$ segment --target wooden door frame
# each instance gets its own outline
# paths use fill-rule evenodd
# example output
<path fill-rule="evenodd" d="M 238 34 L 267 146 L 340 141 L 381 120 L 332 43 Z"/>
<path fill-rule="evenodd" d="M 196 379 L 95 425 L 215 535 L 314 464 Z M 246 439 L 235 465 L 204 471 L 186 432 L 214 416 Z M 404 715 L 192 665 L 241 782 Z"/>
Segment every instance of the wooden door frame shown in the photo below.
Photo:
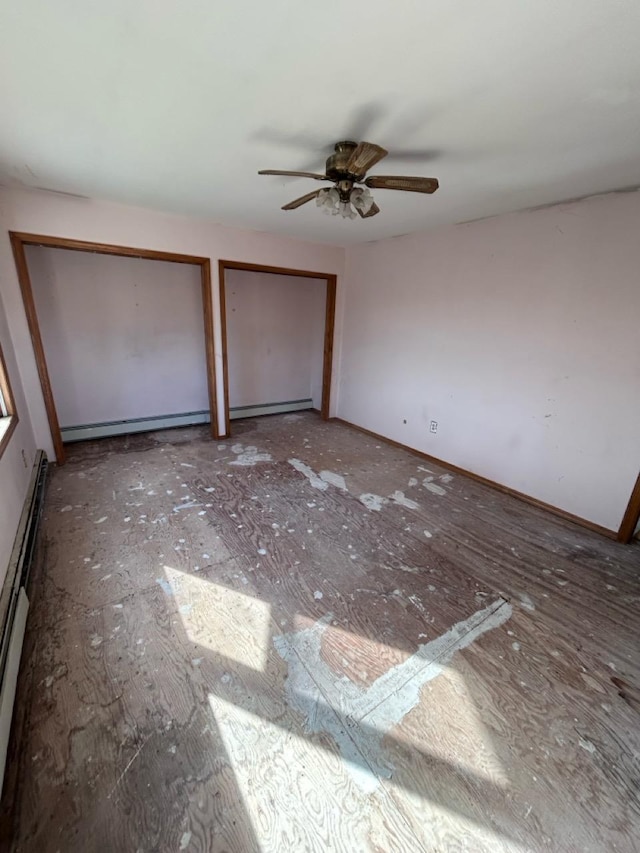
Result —
<path fill-rule="evenodd" d="M 622 543 L 628 544 L 633 540 L 634 533 L 640 519 L 640 473 L 637 479 L 617 535 L 617 540 Z"/>
<path fill-rule="evenodd" d="M 226 260 L 218 261 L 219 271 L 219 287 L 221 330 L 225 424 L 225 438 L 231 436 L 229 397 L 228 360 L 226 319 L 225 274 L 226 270 L 234 270 L 263 273 L 318 279 L 326 281 L 327 286 L 326 291 L 325 324 L 323 362 L 322 400 L 320 413 L 323 420 L 329 420 L 333 359 L 337 281 L 337 275 L 296 269 Z"/>
<path fill-rule="evenodd" d="M 205 351 L 212 438 L 219 439 L 215 366 L 211 276 L 211 263 L 209 258 L 185 254 L 79 240 L 52 236 L 10 231 L 9 233 L 39 377 L 56 457 L 57 464 L 64 464 L 66 457 L 42 341 L 25 250 L 26 245 L 118 256 L 172 262 L 199 266 L 201 271 L 201 285 L 205 339 Z"/>

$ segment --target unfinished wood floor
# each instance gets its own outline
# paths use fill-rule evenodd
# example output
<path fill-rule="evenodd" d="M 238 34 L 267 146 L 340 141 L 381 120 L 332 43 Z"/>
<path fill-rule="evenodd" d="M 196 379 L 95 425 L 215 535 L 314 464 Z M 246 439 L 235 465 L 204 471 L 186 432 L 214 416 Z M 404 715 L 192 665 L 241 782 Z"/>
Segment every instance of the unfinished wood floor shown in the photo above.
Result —
<path fill-rule="evenodd" d="M 79 853 L 132 851 L 226 851 L 230 853 L 328 851 L 634 851 L 640 837 L 639 546 L 619 546 L 407 453 L 309 413 L 235 422 L 233 440 L 207 441 L 205 429 L 191 428 L 73 446 L 66 467 L 51 472 L 36 564 L 3 808 L 4 846 L 15 851 Z"/>

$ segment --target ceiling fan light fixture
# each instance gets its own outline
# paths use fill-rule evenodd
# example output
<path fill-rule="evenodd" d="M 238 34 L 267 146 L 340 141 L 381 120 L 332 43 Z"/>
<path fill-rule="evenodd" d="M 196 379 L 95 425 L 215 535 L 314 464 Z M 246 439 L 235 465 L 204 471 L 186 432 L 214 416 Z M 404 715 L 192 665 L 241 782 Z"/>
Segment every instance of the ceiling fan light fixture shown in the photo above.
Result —
<path fill-rule="evenodd" d="M 365 215 L 370 211 L 374 203 L 373 197 L 367 188 L 355 188 L 341 192 L 335 187 L 322 189 L 318 192 L 316 198 L 316 204 L 326 215 L 340 215 L 344 218 L 355 219 L 360 214 Z"/>

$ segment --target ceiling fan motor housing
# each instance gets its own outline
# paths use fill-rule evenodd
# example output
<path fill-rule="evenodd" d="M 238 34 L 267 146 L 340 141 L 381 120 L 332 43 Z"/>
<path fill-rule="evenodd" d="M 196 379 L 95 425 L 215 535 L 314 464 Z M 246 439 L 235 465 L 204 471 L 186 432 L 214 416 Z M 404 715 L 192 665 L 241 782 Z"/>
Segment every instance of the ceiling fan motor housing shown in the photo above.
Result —
<path fill-rule="evenodd" d="M 358 147 L 356 142 L 347 140 L 335 144 L 335 152 L 327 158 L 325 173 L 328 178 L 334 181 L 339 181 L 348 180 L 352 181 L 358 179 L 363 176 L 352 175 L 347 169 L 347 165 L 353 152 Z"/>

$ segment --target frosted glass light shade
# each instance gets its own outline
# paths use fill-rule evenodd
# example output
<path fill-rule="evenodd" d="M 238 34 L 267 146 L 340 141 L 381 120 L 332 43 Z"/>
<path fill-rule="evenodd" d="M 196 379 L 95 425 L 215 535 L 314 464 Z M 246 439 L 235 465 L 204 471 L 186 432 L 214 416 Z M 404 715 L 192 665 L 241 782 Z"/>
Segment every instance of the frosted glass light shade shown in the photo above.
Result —
<path fill-rule="evenodd" d="M 367 214 L 373 205 L 374 201 L 373 197 L 368 189 L 354 188 L 351 193 L 350 200 L 356 209 L 364 214 Z"/>
<path fill-rule="evenodd" d="M 336 215 L 339 212 L 340 198 L 338 190 L 334 187 L 321 190 L 316 198 L 316 205 L 326 214 Z"/>

